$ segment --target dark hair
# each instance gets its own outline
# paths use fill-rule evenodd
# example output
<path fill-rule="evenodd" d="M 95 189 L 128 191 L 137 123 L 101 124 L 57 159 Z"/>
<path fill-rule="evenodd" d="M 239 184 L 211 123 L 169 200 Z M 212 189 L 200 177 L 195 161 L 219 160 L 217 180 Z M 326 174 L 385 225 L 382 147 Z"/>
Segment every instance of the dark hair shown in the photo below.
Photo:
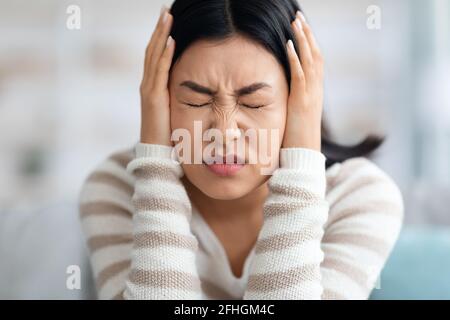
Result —
<path fill-rule="evenodd" d="M 187 48 L 199 39 L 216 40 L 224 40 L 237 34 L 244 36 L 260 44 L 274 55 L 283 68 L 288 82 L 290 84 L 290 68 L 285 44 L 291 38 L 298 53 L 298 47 L 290 24 L 295 18 L 296 11 L 302 11 L 296 0 L 175 0 L 170 10 L 174 18 L 171 34 L 176 41 L 176 45 L 172 67 Z M 353 157 L 368 155 L 382 143 L 383 139 L 373 136 L 369 136 L 357 145 L 351 146 L 343 146 L 333 142 L 329 138 L 329 133 L 325 125 L 325 121 L 322 121 L 322 151 L 327 158 L 326 167 Z"/>

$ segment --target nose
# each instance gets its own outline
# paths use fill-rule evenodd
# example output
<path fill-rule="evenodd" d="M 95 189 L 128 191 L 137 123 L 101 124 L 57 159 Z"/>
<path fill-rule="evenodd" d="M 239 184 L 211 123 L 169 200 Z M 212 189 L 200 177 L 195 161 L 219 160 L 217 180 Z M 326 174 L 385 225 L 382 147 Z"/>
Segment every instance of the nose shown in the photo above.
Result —
<path fill-rule="evenodd" d="M 212 128 L 219 130 L 222 137 L 223 144 L 226 146 L 230 143 L 238 141 L 241 137 L 241 131 L 238 125 L 237 119 L 236 118 L 237 108 L 229 108 L 225 109 L 222 109 L 215 112 L 214 119 L 212 122 Z"/>

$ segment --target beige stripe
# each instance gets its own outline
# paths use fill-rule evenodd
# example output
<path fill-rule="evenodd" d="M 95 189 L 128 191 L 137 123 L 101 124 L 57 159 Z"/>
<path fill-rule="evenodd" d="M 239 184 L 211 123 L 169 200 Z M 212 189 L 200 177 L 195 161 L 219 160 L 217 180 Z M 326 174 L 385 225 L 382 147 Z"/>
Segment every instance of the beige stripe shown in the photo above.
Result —
<path fill-rule="evenodd" d="M 227 292 L 212 282 L 208 280 L 204 279 L 201 279 L 201 286 L 202 290 L 209 299 L 214 300 L 235 300 L 235 298 Z"/>
<path fill-rule="evenodd" d="M 133 239 L 132 234 L 122 234 L 120 235 L 108 235 L 94 236 L 88 239 L 88 246 L 92 252 L 104 247 L 111 246 L 119 244 L 123 244 L 132 243 Z"/>
<path fill-rule="evenodd" d="M 132 269 L 130 277 L 130 281 L 135 284 L 141 286 L 161 288 L 167 289 L 168 288 L 186 290 L 195 291 L 200 292 L 200 282 L 198 278 L 192 274 L 180 271 L 169 270 L 155 271 L 151 271 L 136 269 Z"/>
<path fill-rule="evenodd" d="M 330 255 L 335 256 L 342 257 L 342 258 L 351 260 L 355 258 L 355 252 L 354 248 L 343 246 L 339 244 L 329 243 L 325 243 L 322 239 L 321 248 L 322 248 L 325 255 L 325 257 Z"/>
<path fill-rule="evenodd" d="M 336 184 L 337 176 L 331 176 L 333 177 L 326 176 L 326 188 L 327 192 L 325 193 L 327 193 L 334 188 Z"/>
<path fill-rule="evenodd" d="M 153 163 L 147 165 L 143 168 L 136 168 L 133 172 L 134 176 L 138 179 L 144 180 L 148 180 L 156 178 L 159 180 L 170 181 L 179 180 L 176 176 L 173 171 L 173 164 L 165 162 L 163 163 L 155 162 L 151 162 Z"/>
<path fill-rule="evenodd" d="M 100 291 L 98 291 L 99 298 L 104 300 L 108 299 L 112 299 L 115 295 L 121 291 L 125 290 L 126 284 L 126 282 L 130 273 L 131 269 L 126 269 L 112 278 L 104 284 L 104 285 Z"/>
<path fill-rule="evenodd" d="M 320 275 L 320 268 L 315 264 L 309 264 L 289 270 L 280 272 L 273 272 L 255 275 L 250 275 L 248 283 L 248 290 L 253 291 L 264 292 L 287 288 L 298 285 L 300 283 L 313 279 L 317 276 L 318 279 Z"/>
<path fill-rule="evenodd" d="M 279 234 L 269 237 L 265 239 L 260 239 L 257 243 L 255 250 L 255 254 L 274 251 L 278 251 L 289 248 L 308 241 L 314 239 L 314 235 L 313 232 L 306 233 L 304 232 L 291 232 L 289 233 Z"/>
<path fill-rule="evenodd" d="M 346 275 L 346 276 L 354 281 L 359 285 L 364 288 L 368 288 L 368 278 L 366 274 L 362 270 L 355 267 L 355 266 L 348 263 L 343 260 L 335 259 L 337 258 L 332 258 L 325 256 L 325 258 L 321 266 L 321 267 L 336 271 Z"/>
<path fill-rule="evenodd" d="M 134 159 L 134 151 L 132 150 L 128 150 L 126 151 L 115 153 L 108 158 L 118 163 L 121 166 L 125 168 L 126 168 L 129 162 Z"/>
<path fill-rule="evenodd" d="M 322 299 L 325 300 L 347 300 L 347 298 L 341 294 L 332 290 L 325 288 L 324 289 L 322 295 Z"/>
<path fill-rule="evenodd" d="M 116 204 L 108 202 L 103 202 L 97 201 L 99 202 L 86 203 L 80 204 L 79 210 L 81 219 L 85 218 L 89 216 L 104 215 L 111 215 L 120 216 L 126 218 L 132 218 L 132 213 Z"/>
<path fill-rule="evenodd" d="M 355 204 L 352 206 L 344 208 L 340 210 L 330 210 L 329 217 L 327 224 L 330 225 L 349 217 L 362 214 L 382 213 L 386 213 L 388 214 L 394 212 L 398 212 L 402 209 L 399 205 L 391 202 L 387 202 L 384 200 L 379 200 L 377 201 L 371 201 L 363 203 Z"/>
<path fill-rule="evenodd" d="M 185 203 L 185 202 L 173 199 L 165 198 L 161 198 L 151 197 L 147 198 L 135 197 L 131 200 L 137 212 L 142 211 L 157 211 L 166 213 L 171 214 L 175 213 L 176 214 L 182 213 L 184 216 L 191 217 L 191 209 L 190 205 Z"/>
<path fill-rule="evenodd" d="M 264 207 L 264 216 L 267 218 L 280 217 L 278 216 L 290 215 L 294 214 L 299 211 L 317 205 L 317 203 L 306 201 L 302 201 L 301 200 L 297 202 L 278 202 L 266 203 Z"/>
<path fill-rule="evenodd" d="M 96 280 L 97 290 L 100 290 L 107 281 L 118 274 L 119 273 L 131 267 L 131 260 L 127 260 L 121 261 L 110 265 L 102 270 L 98 275 Z"/>
<path fill-rule="evenodd" d="M 362 177 L 357 180 L 358 181 L 353 181 L 347 188 L 344 193 L 341 194 L 338 198 L 334 200 L 330 207 L 330 211 L 334 209 L 337 204 L 338 204 L 344 199 L 350 195 L 354 192 L 368 186 L 372 186 L 383 181 L 378 177 L 375 177 L 371 176 L 369 177 Z"/>
<path fill-rule="evenodd" d="M 287 187 L 284 181 L 281 183 L 270 183 L 270 188 L 272 193 L 277 194 L 282 194 L 288 197 L 300 198 L 304 202 L 310 202 L 314 203 L 319 201 L 322 199 L 316 195 L 305 188 L 297 185 L 291 185 Z"/>
<path fill-rule="evenodd" d="M 165 231 L 154 231 L 137 234 L 135 236 L 134 248 L 156 248 L 162 246 L 167 246 L 191 250 L 195 252 L 197 249 L 197 241 L 195 237 L 182 235 L 176 233 Z"/>
<path fill-rule="evenodd" d="M 377 238 L 367 234 L 328 234 L 326 232 L 322 240 L 323 243 L 348 244 L 361 247 L 372 251 L 376 253 L 382 257 L 386 257 L 390 251 L 391 245 L 382 239 Z"/>
<path fill-rule="evenodd" d="M 110 173 L 98 171 L 94 171 L 91 175 L 88 176 L 87 181 L 88 182 L 98 183 L 102 184 L 106 184 L 116 188 L 124 192 L 129 195 L 132 195 L 134 191 L 134 186 L 129 184 L 130 183 L 126 182 Z"/>
<path fill-rule="evenodd" d="M 328 182 L 328 187 L 329 189 L 333 188 L 338 184 L 346 180 L 350 176 L 354 175 L 357 171 L 358 169 L 362 168 L 368 164 L 362 159 L 358 159 L 354 158 L 348 160 L 341 164 L 341 168 L 339 170 L 338 174 L 332 179 Z"/>
<path fill-rule="evenodd" d="M 123 295 L 125 290 L 121 290 L 118 294 L 113 297 L 112 300 L 124 300 L 124 296 Z"/>

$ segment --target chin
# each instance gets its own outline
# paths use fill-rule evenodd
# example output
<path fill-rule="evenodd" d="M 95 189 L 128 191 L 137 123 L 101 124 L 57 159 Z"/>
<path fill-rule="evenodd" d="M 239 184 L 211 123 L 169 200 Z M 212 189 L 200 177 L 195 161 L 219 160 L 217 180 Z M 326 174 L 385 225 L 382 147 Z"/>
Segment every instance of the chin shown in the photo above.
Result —
<path fill-rule="evenodd" d="M 219 181 L 213 184 L 208 184 L 205 186 L 197 186 L 204 194 L 211 198 L 218 200 L 234 200 L 243 197 L 252 191 L 257 186 L 253 187 L 249 186 L 240 184 L 241 185 L 236 185 L 236 181 Z"/>
<path fill-rule="evenodd" d="M 187 178 L 190 182 L 193 185 L 204 194 L 212 199 L 221 200 L 234 200 L 245 196 L 257 188 L 260 183 L 257 178 L 253 177 L 251 171 L 244 170 L 246 171 L 239 172 L 235 175 L 226 177 L 217 176 L 212 173 L 204 166 L 192 165 L 184 166 L 184 171 Z"/>

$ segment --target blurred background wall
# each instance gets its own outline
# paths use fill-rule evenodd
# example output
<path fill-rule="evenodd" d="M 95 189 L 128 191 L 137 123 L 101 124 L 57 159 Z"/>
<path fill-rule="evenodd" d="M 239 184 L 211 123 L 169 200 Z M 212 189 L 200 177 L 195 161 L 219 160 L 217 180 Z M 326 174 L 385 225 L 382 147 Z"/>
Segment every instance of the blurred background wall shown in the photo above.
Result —
<path fill-rule="evenodd" d="M 77 1 L 55 0 L 28 1 L 22 0 L 0 0 L 0 212 L 0 298 L 74 298 L 93 297 L 88 264 L 77 219 L 77 196 L 82 182 L 90 171 L 107 155 L 119 149 L 131 147 L 139 138 L 139 90 L 145 48 L 153 30 L 162 4 L 170 5 L 172 1 L 116 0 Z M 326 118 L 337 140 L 343 143 L 354 143 L 369 133 L 386 134 L 386 141 L 373 160 L 394 178 L 403 192 L 405 201 L 405 230 L 420 230 L 419 237 L 427 237 L 427 233 L 443 232 L 439 243 L 447 241 L 450 256 L 450 241 L 447 236 L 450 220 L 450 1 L 389 0 L 301 0 L 301 4 L 315 32 L 326 60 Z M 66 265 L 82 265 L 84 291 L 65 290 Z M 72 5 L 80 7 L 81 29 L 67 28 L 68 8 Z M 367 26 L 370 5 L 381 10 L 380 29 L 372 29 Z M 404 236 L 407 244 L 415 243 L 415 231 Z"/>

